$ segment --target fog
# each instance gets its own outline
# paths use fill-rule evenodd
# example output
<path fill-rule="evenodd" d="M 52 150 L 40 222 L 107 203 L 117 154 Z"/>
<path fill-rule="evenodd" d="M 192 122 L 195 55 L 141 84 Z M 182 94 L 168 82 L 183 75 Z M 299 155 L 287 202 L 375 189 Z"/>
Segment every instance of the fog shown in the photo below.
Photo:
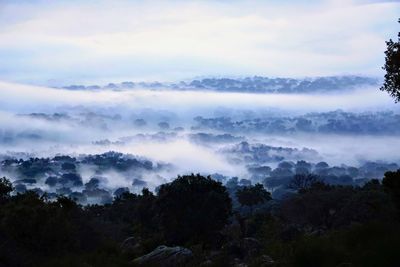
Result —
<path fill-rule="evenodd" d="M 203 90 L 173 90 L 166 88 L 144 88 L 109 90 L 69 90 L 0 82 L 0 153 L 2 159 L 13 158 L 26 160 L 33 157 L 48 158 L 63 155 L 69 155 L 78 159 L 77 171 L 85 184 L 98 175 L 101 187 L 113 190 L 121 187 L 136 191 L 145 186 L 154 189 L 160 184 L 169 181 L 178 175 L 189 173 L 216 174 L 232 177 L 255 179 L 248 166 L 269 166 L 275 169 L 282 160 L 294 162 L 304 160 L 313 164 L 324 161 L 333 166 L 352 166 L 359 167 L 368 162 L 400 163 L 398 151 L 400 144 L 400 110 L 387 95 L 372 86 L 338 92 L 307 94 L 270 94 L 219 92 Z M 150 161 L 153 167 L 129 167 L 122 170 L 114 167 L 98 169 L 96 164 L 85 158 L 89 155 L 100 155 L 109 151 L 120 152 L 141 162 Z M 24 177 L 17 170 L 2 168 L 2 175 L 8 175 L 14 182 Z M 41 179 L 36 185 L 45 190 L 53 190 Z"/>
<path fill-rule="evenodd" d="M 261 94 L 209 92 L 205 91 L 184 91 L 140 89 L 116 91 L 111 90 L 93 91 L 75 91 L 0 82 L 0 88 L 2 95 L 0 102 L 3 111 L 22 112 L 33 112 L 62 110 L 76 106 L 83 108 L 95 110 L 110 110 L 117 112 L 137 110 L 149 108 L 157 110 L 165 110 L 177 113 L 182 117 L 189 114 L 183 113 L 188 112 L 192 115 L 198 115 L 207 114 L 219 107 L 234 109 L 278 109 L 294 112 L 326 111 L 339 109 L 350 110 L 371 110 L 384 108 L 388 109 L 399 109 L 387 95 L 378 91 L 376 87 L 364 87 L 357 90 L 335 94 L 316 95 L 288 94 Z"/>

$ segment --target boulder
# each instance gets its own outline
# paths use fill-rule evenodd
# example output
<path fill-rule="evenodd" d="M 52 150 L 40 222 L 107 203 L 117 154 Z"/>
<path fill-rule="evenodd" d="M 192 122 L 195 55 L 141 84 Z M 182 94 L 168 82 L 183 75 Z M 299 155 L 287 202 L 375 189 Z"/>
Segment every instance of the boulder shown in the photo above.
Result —
<path fill-rule="evenodd" d="M 260 266 L 274 266 L 275 264 L 274 260 L 270 257 L 271 256 L 265 255 L 264 254 L 259 258 L 259 262 Z"/>
<path fill-rule="evenodd" d="M 231 265 L 235 267 L 248 267 L 248 265 L 240 260 L 241 259 L 236 258 L 234 259 L 233 260 L 233 261 Z"/>
<path fill-rule="evenodd" d="M 213 260 L 212 262 L 209 258 L 208 260 L 206 260 L 199 265 L 199 266 L 203 267 L 208 266 L 213 266 L 214 265 Z"/>
<path fill-rule="evenodd" d="M 141 242 L 136 238 L 134 237 L 128 237 L 122 242 L 120 247 L 123 254 L 124 253 L 139 253 L 135 255 L 141 254 L 140 253 L 142 250 Z"/>
<path fill-rule="evenodd" d="M 156 249 L 149 253 L 133 260 L 133 264 L 134 263 L 140 266 L 142 265 L 149 266 L 161 266 L 165 267 L 174 266 L 179 266 L 183 265 L 190 260 L 193 256 L 192 251 L 186 248 L 180 247 L 178 246 L 174 247 L 170 247 L 162 245 L 156 248 Z"/>
<path fill-rule="evenodd" d="M 123 249 L 127 247 L 130 247 L 136 244 L 136 240 L 135 237 L 132 236 L 127 238 L 122 242 L 121 247 Z"/>

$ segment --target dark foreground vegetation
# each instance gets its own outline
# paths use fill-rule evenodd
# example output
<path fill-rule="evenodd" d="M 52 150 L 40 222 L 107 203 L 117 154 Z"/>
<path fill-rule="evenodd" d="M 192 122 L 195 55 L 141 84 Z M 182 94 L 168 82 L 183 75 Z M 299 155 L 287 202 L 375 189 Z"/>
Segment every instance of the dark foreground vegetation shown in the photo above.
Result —
<path fill-rule="evenodd" d="M 11 183 L 3 177 L 0 184 L 0 266 L 309 266 L 399 266 L 400 240 L 400 169 L 396 172 L 387 172 L 382 180 L 371 180 L 361 187 L 323 184 L 316 176 L 308 175 L 295 176 L 289 187 L 298 192 L 282 200 L 274 200 L 261 184 L 228 188 L 209 177 L 194 175 L 179 177 L 170 183 L 160 186 L 155 194 L 144 188 L 140 194 L 125 193 L 113 200 L 111 204 L 80 206 L 73 199 L 62 197 L 52 201 L 31 191 L 15 194 Z"/>

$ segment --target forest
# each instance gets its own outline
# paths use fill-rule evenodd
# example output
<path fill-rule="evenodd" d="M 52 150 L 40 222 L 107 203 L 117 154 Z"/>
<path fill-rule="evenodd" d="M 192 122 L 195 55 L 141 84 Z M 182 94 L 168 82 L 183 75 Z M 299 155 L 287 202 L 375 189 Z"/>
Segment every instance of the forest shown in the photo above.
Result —
<path fill-rule="evenodd" d="M 372 179 L 361 186 L 349 185 L 330 185 L 321 180 L 319 176 L 310 174 L 296 174 L 287 185 L 293 193 L 279 200 L 272 197 L 262 184 L 248 185 L 230 182 L 225 185 L 211 178 L 193 174 L 178 177 L 174 180 L 158 187 L 155 193 L 145 188 L 139 193 L 121 192 L 105 205 L 94 204 L 82 206 L 71 197 L 60 196 L 50 201 L 49 196 L 31 190 L 15 194 L 13 186 L 9 180 L 2 178 L 0 185 L 0 222 L 1 260 L 2 266 L 308 266 L 398 266 L 400 231 L 400 170 L 386 173 L 382 180 Z"/>

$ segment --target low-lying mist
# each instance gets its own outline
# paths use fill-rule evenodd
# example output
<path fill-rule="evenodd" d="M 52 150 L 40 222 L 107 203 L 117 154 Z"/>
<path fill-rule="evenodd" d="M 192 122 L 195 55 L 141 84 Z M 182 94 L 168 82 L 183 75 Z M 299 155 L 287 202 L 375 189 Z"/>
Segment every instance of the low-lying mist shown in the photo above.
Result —
<path fill-rule="evenodd" d="M 44 182 L 50 177 L 61 177 L 69 173 L 60 167 L 64 163 L 63 159 L 47 172 L 21 174 L 17 166 L 30 158 L 50 158 L 64 156 L 73 156 L 75 166 L 71 173 L 78 173 L 82 182 L 75 186 L 77 190 L 98 176 L 98 184 L 107 189 L 127 188 L 133 190 L 145 186 L 154 189 L 161 183 L 166 182 L 180 174 L 191 173 L 213 174 L 217 177 L 237 177 L 252 180 L 261 179 L 259 175 L 268 177 L 268 173 L 255 175 L 251 170 L 261 167 L 278 168 L 280 163 L 304 161 L 314 164 L 323 161 L 333 166 L 350 166 L 361 167 L 369 162 L 388 163 L 400 163 L 398 151 L 400 144 L 400 110 L 388 96 L 373 87 L 364 87 L 349 91 L 325 94 L 263 94 L 159 89 L 155 90 L 143 88 L 111 90 L 70 90 L 5 83 L 0 83 L 0 151 L 3 166 L 1 172 L 15 181 L 32 177 L 38 181 L 30 187 L 52 192 L 57 190 Z M 139 171 L 132 167 L 122 170 L 112 166 L 102 169 L 84 157 L 102 155 L 110 151 L 123 153 L 112 157 L 111 166 L 128 155 L 168 167 L 162 168 L 143 168 Z M 9 165 L 3 162 L 8 159 L 22 159 Z M 65 187 L 61 179 L 58 191 Z"/>

